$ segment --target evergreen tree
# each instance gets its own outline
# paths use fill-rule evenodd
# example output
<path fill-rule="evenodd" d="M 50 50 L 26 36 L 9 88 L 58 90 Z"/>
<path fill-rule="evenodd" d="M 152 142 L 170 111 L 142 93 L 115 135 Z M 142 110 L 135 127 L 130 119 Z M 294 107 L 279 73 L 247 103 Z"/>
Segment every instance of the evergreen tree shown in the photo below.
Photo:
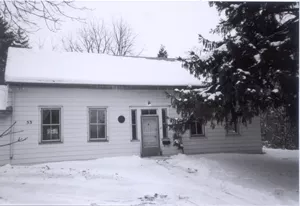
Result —
<path fill-rule="evenodd" d="M 7 22 L 1 17 L 0 18 L 0 85 L 5 83 L 4 82 L 4 74 L 6 63 L 8 48 L 11 47 L 16 47 L 27 48 L 29 47 L 27 35 L 19 28 L 15 31 L 9 28 L 9 26 Z"/>
<path fill-rule="evenodd" d="M 167 51 L 166 51 L 164 46 L 162 44 L 158 53 L 157 57 L 162 58 L 168 58 L 168 54 Z"/>
<path fill-rule="evenodd" d="M 227 122 L 231 124 L 239 120 L 245 124 L 250 123 L 253 117 L 273 109 L 284 108 L 287 116 L 292 124 L 298 125 L 298 96 L 299 80 L 298 76 L 299 62 L 299 4 L 294 2 L 210 2 L 210 6 L 215 6 L 218 11 L 225 13 L 226 19 L 221 20 L 216 28 L 211 32 L 221 34 L 223 38 L 220 42 L 209 41 L 199 34 L 199 40 L 204 48 L 201 55 L 191 51 L 188 58 L 179 58 L 187 69 L 197 78 L 203 79 L 203 88 L 193 88 L 189 87 L 180 90 L 176 89 L 173 94 L 168 94 L 172 99 L 172 104 L 181 115 L 181 119 L 171 119 L 173 129 L 184 132 L 192 118 L 202 119 L 206 122 L 210 120 L 212 127 L 217 123 Z"/>

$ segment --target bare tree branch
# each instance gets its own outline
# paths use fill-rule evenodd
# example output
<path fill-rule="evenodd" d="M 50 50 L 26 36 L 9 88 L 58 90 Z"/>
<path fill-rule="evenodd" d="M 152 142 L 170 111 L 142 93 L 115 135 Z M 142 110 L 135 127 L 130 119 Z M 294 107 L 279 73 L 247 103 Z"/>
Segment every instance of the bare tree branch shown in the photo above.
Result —
<path fill-rule="evenodd" d="M 4 136 L 8 135 L 11 130 L 11 129 L 16 123 L 15 121 L 12 125 L 1 134 L 0 133 L 0 138 Z"/>
<path fill-rule="evenodd" d="M 120 19 L 120 20 L 113 22 L 112 39 L 111 51 L 113 55 L 121 56 L 132 55 L 133 55 L 133 49 L 135 41 L 136 35 L 134 35 L 130 26 L 123 21 L 123 19 Z"/>
<path fill-rule="evenodd" d="M 13 133 L 12 129 L 16 124 L 16 120 L 12 125 L 8 127 L 5 131 L 0 134 L 0 138 L 5 137 L 3 136 L 7 136 L 9 135 L 23 132 L 23 130 L 18 131 L 14 132 Z M 0 144 L 0 147 L 8 146 L 14 144 L 18 142 L 22 142 L 28 139 L 26 138 L 28 137 L 24 138 L 19 137 L 16 141 L 13 141 L 9 143 L 4 144 Z"/>
<path fill-rule="evenodd" d="M 136 35 L 133 34 L 131 27 L 127 24 L 121 19 L 121 20 L 112 23 L 112 31 L 110 32 L 105 25 L 105 22 L 101 20 L 94 20 L 84 25 L 81 29 L 77 30 L 75 38 L 71 35 L 62 39 L 62 43 L 65 50 L 71 52 L 80 52 L 97 53 L 101 53 L 110 54 L 118 56 L 128 56 L 130 55 L 135 56 L 139 56 L 143 51 L 142 49 L 138 54 L 134 54 L 134 47 L 135 43 Z"/>
<path fill-rule="evenodd" d="M 64 18 L 79 21 L 85 21 L 82 18 L 68 15 L 67 16 L 66 12 L 63 10 L 69 8 L 79 10 L 86 10 L 86 7 L 76 7 L 73 0 L 52 1 L 44 0 L 35 1 L 31 0 L 27 1 L 11 0 L 4 0 L 0 2 L 0 11 L 3 16 L 7 21 L 11 23 L 12 26 L 19 28 L 21 23 L 25 23 L 30 29 L 24 29 L 28 32 L 32 32 L 34 30 L 39 29 L 38 24 L 31 18 L 34 17 L 39 19 L 43 19 L 46 25 L 49 30 L 54 31 L 58 30 Z"/>
<path fill-rule="evenodd" d="M 62 39 L 63 46 L 66 51 L 73 52 L 78 52 L 99 53 L 109 53 L 110 49 L 111 41 L 108 30 L 107 30 L 103 21 L 93 21 L 86 24 L 76 32 L 76 38 L 73 38 L 72 34 L 67 37 Z"/>
<path fill-rule="evenodd" d="M 0 147 L 8 146 L 19 142 L 22 142 L 28 139 L 28 137 L 24 138 L 20 138 L 19 136 L 18 140 L 5 144 L 0 145 Z"/>

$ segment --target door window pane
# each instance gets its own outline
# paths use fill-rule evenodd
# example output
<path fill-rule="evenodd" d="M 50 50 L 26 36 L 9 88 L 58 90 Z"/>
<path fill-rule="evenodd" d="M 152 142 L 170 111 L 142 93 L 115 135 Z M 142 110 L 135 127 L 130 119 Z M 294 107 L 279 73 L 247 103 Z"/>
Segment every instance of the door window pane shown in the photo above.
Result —
<path fill-rule="evenodd" d="M 156 114 L 156 110 L 150 110 L 149 113 L 152 114 Z"/>
<path fill-rule="evenodd" d="M 168 137 L 167 130 L 168 127 L 167 122 L 167 114 L 166 116 L 167 112 L 167 109 L 165 108 L 163 109 L 162 110 L 162 117 L 163 131 L 163 138 L 167 138 Z"/>
<path fill-rule="evenodd" d="M 131 112 L 132 124 L 136 124 L 136 110 L 131 110 Z"/>
<path fill-rule="evenodd" d="M 132 140 L 137 140 L 136 129 L 136 125 L 132 125 Z"/>
<path fill-rule="evenodd" d="M 136 118 L 137 113 L 136 110 L 131 110 L 131 117 L 132 133 L 132 140 L 137 140 L 137 125 L 136 127 L 137 121 L 136 123 L 137 117 Z"/>

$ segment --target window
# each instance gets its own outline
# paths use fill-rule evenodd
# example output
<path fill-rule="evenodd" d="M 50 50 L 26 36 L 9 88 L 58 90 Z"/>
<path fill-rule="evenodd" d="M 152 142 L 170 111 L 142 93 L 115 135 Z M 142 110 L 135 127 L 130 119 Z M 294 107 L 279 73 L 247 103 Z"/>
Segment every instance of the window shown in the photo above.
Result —
<path fill-rule="evenodd" d="M 142 111 L 141 109 L 141 114 L 144 115 L 150 115 L 157 114 L 156 111 L 156 109 L 143 109 Z"/>
<path fill-rule="evenodd" d="M 107 139 L 106 130 L 106 109 L 100 109 L 92 108 L 90 109 L 89 110 L 89 140 L 92 141 L 106 140 Z"/>
<path fill-rule="evenodd" d="M 168 138 L 168 132 L 167 128 L 168 130 L 167 117 L 167 109 L 165 108 L 163 109 L 162 110 L 162 119 L 163 133 L 163 138 Z"/>
<path fill-rule="evenodd" d="M 239 125 L 237 121 L 232 123 L 230 124 L 231 123 L 227 123 L 227 134 L 239 134 Z"/>
<path fill-rule="evenodd" d="M 191 136 L 203 136 L 204 134 L 204 125 L 202 120 L 195 120 L 191 123 L 190 128 L 191 132 Z"/>
<path fill-rule="evenodd" d="M 137 114 L 136 110 L 131 110 L 131 117 L 132 133 L 132 140 L 137 140 L 137 116 L 136 118 Z"/>
<path fill-rule="evenodd" d="M 57 142 L 61 141 L 61 109 L 59 108 L 42 108 L 41 111 L 41 121 L 42 119 L 41 126 L 41 142 Z"/>

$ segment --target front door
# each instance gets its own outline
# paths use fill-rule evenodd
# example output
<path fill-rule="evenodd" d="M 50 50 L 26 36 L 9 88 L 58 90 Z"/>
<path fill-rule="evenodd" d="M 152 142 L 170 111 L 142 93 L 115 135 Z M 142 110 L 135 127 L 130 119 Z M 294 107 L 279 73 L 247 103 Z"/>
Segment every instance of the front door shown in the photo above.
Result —
<path fill-rule="evenodd" d="M 142 157 L 151 156 L 155 156 L 160 155 L 160 151 L 159 134 L 158 120 L 158 116 L 143 116 L 141 117 L 142 135 L 142 148 L 141 155 Z"/>

